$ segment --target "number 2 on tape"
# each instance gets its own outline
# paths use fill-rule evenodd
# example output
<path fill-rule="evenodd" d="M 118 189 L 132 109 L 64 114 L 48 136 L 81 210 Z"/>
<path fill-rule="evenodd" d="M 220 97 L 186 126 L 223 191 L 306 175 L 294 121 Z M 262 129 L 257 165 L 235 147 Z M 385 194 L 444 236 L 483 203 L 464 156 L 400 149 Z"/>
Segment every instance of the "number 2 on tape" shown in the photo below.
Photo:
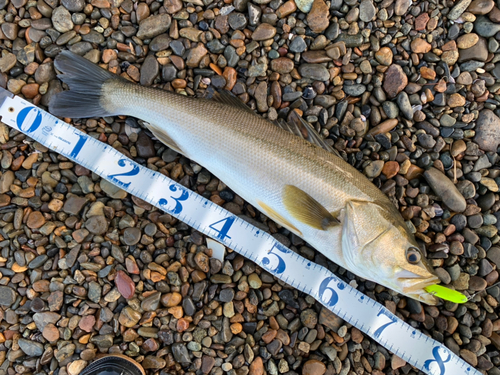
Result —
<path fill-rule="evenodd" d="M 117 164 L 121 167 L 125 167 L 129 164 L 129 168 L 130 169 L 125 172 L 115 174 L 111 174 L 107 176 L 109 178 L 116 184 L 124 188 L 128 188 L 132 181 L 126 182 L 122 181 L 123 176 L 124 177 L 130 177 L 135 176 L 140 172 L 140 168 L 136 165 L 131 163 L 129 160 L 125 159 L 120 159 Z"/>

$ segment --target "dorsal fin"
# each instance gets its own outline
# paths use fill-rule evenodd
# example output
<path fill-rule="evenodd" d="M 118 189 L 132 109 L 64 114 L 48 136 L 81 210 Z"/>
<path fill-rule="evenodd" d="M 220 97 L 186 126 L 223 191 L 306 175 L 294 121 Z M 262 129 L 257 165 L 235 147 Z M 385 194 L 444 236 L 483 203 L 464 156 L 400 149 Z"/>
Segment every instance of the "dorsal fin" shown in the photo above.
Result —
<path fill-rule="evenodd" d="M 273 122 L 281 128 L 306 140 L 322 148 L 327 151 L 335 154 L 336 156 L 341 157 L 337 150 L 334 149 L 327 144 L 310 124 L 301 117 L 296 111 L 292 111 L 289 116 L 289 121 L 287 122 L 281 118 Z"/>
<path fill-rule="evenodd" d="M 237 97 L 227 90 L 222 90 L 220 91 L 214 91 L 211 99 L 217 102 L 223 103 L 243 110 L 254 115 L 258 115 L 250 108 Z"/>

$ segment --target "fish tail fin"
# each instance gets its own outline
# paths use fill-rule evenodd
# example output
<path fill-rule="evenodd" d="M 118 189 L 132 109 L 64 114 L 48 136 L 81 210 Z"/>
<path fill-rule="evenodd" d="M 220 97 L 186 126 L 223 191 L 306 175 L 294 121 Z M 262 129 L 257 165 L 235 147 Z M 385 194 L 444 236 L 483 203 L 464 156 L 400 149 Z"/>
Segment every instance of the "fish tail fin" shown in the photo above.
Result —
<path fill-rule="evenodd" d="M 70 87 L 70 91 L 64 91 L 55 95 L 51 100 L 49 104 L 49 112 L 56 116 L 74 118 L 104 117 L 122 114 L 118 112 L 118 108 L 110 100 L 106 100 L 106 92 L 110 92 L 109 88 L 110 84 L 122 84 L 125 80 L 118 76 L 101 68 L 97 65 L 84 58 L 69 51 L 62 51 L 55 60 L 55 66 L 62 74 L 56 76 Z M 105 85 L 108 89 L 104 90 Z"/>

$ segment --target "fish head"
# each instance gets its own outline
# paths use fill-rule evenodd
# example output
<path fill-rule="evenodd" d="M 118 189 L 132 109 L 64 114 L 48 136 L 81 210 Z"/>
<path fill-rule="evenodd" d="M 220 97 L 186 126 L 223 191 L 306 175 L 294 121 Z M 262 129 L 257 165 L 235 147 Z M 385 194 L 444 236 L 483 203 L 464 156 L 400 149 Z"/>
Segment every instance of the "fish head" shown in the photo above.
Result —
<path fill-rule="evenodd" d="M 343 213 L 342 223 L 342 251 L 347 267 L 353 272 L 360 276 L 385 286 L 400 293 L 430 305 L 436 305 L 438 300 L 435 296 L 427 292 L 425 288 L 440 282 L 419 248 L 415 239 L 399 213 L 389 201 L 384 206 L 374 203 L 349 201 Z"/>

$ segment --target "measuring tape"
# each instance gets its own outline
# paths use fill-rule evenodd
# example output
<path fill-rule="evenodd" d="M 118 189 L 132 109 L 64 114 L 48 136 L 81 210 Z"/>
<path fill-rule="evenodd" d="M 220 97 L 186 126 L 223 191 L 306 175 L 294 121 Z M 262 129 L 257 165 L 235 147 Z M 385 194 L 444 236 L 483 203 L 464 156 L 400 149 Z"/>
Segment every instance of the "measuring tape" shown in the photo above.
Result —
<path fill-rule="evenodd" d="M 157 207 L 249 259 L 278 278 L 297 289 L 312 296 L 332 312 L 360 330 L 410 364 L 430 375 L 480 375 L 480 373 L 440 343 L 430 338 L 401 320 L 383 306 L 347 284 L 325 268 L 306 259 L 284 246 L 270 235 L 163 175 L 139 165 L 113 148 L 78 130 L 21 98 L 0 88 L 0 114 L 2 122 L 71 160 L 81 165 L 129 193 Z"/>

